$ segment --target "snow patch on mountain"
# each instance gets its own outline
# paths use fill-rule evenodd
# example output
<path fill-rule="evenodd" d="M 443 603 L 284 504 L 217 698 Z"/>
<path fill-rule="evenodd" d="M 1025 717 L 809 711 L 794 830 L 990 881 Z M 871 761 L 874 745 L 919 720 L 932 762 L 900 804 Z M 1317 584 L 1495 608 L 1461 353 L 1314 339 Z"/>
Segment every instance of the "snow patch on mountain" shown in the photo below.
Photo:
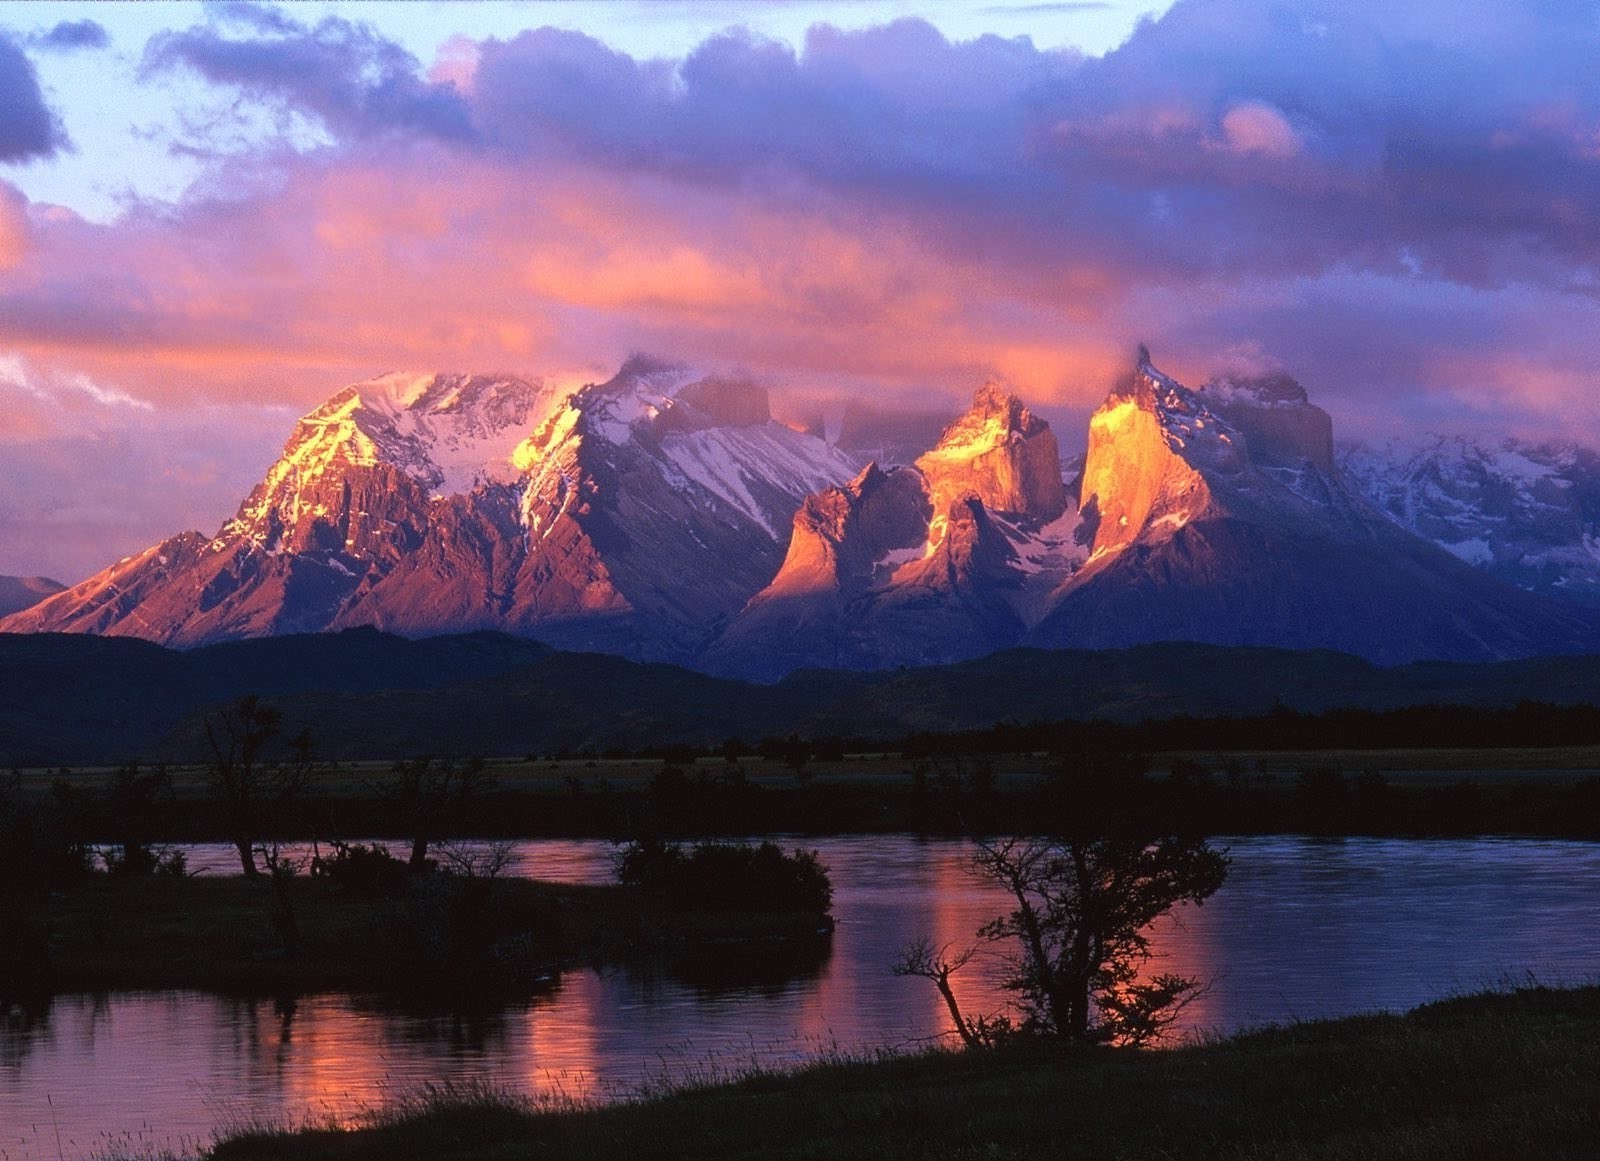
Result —
<path fill-rule="evenodd" d="M 781 424 L 771 423 L 758 426 L 719 427 L 665 436 L 660 443 L 666 458 L 677 472 L 760 525 L 775 539 L 786 537 L 797 499 L 852 478 L 862 467 L 853 457 L 820 439 L 795 432 Z M 775 485 L 782 500 L 773 495 Z"/>
<path fill-rule="evenodd" d="M 636 425 L 654 420 L 673 406 L 673 396 L 694 378 L 687 367 L 636 355 L 627 361 L 612 380 L 580 392 L 587 431 L 613 444 L 620 445 L 629 443 Z"/>
<path fill-rule="evenodd" d="M 1600 602 L 1600 453 L 1573 444 L 1535 443 L 1510 437 L 1487 439 L 1452 435 L 1390 441 L 1381 445 L 1352 444 L 1339 447 L 1339 463 L 1350 480 L 1371 502 L 1397 524 L 1439 545 L 1465 562 L 1526 589 L 1590 604 Z"/>

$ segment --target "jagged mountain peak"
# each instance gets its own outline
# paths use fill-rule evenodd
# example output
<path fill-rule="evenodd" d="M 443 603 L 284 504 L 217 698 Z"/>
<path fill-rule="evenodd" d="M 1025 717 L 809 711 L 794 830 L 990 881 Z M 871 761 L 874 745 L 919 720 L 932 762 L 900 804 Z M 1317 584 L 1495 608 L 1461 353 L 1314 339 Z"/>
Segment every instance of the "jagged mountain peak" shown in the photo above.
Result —
<path fill-rule="evenodd" d="M 1093 415 L 1080 495 L 1085 516 L 1095 531 L 1093 548 L 1097 554 L 1121 548 L 1139 537 L 1166 537 L 1194 520 L 1223 511 L 1307 515 L 1312 509 L 1328 520 L 1357 525 L 1366 519 L 1361 502 L 1344 486 L 1334 461 L 1331 418 L 1310 402 L 1304 387 L 1286 374 L 1215 378 L 1196 391 L 1158 369 L 1142 345 L 1136 363 Z"/>
<path fill-rule="evenodd" d="M 706 378 L 661 360 L 635 356 L 611 378 L 557 398 L 549 387 L 504 376 L 390 374 L 343 388 L 299 421 L 281 456 L 230 521 L 212 538 L 185 532 L 40 604 L 20 629 L 130 634 L 184 646 L 231 638 L 369 625 L 416 635 L 487 627 L 537 635 L 567 646 L 684 660 L 711 625 L 732 614 L 772 577 L 786 550 L 792 515 L 806 495 L 857 476 L 861 462 L 821 441 L 772 422 L 764 388 L 736 380 Z"/>
<path fill-rule="evenodd" d="M 992 379 L 976 389 L 970 408 L 946 427 L 935 447 L 926 454 L 953 457 L 973 457 L 984 454 L 1006 443 L 1031 437 L 1048 428 L 1048 424 L 1034 415 L 1019 397 Z"/>
<path fill-rule="evenodd" d="M 435 498 L 464 494 L 482 485 L 508 482 L 518 472 L 512 458 L 516 444 L 549 407 L 551 394 L 548 386 L 507 375 L 400 372 L 346 386 L 299 420 L 280 457 L 218 536 L 246 536 L 275 548 L 283 534 L 328 514 L 329 497 L 321 494 L 328 487 L 342 487 L 353 471 L 391 469 L 411 480 L 427 496 Z"/>
<path fill-rule="evenodd" d="M 1336 473 L 1331 416 L 1311 402 L 1303 385 L 1285 373 L 1277 372 L 1252 377 L 1226 376 L 1211 379 L 1199 392 L 1214 412 L 1244 435 L 1252 462 L 1259 466 L 1297 468 L 1308 465 L 1325 474 Z"/>
<path fill-rule="evenodd" d="M 637 352 L 628 358 L 611 380 L 586 385 L 568 397 L 565 404 L 565 420 L 559 412 L 554 418 L 566 430 L 594 436 L 616 445 L 627 444 L 632 438 L 635 425 L 649 423 L 670 407 L 677 391 L 693 379 L 693 373 L 686 366 Z"/>
<path fill-rule="evenodd" d="M 971 409 L 947 427 L 936 446 L 918 458 L 915 465 L 925 478 L 936 515 L 969 497 L 975 497 L 989 510 L 1016 514 L 1047 522 L 1058 518 L 1067 506 L 1058 446 L 1047 422 L 1032 413 L 1018 397 L 992 381 L 977 389 Z"/>
<path fill-rule="evenodd" d="M 1150 361 L 1148 349 L 1141 345 L 1135 367 L 1111 391 L 1090 419 L 1088 445 L 1080 487 L 1080 506 L 1088 529 L 1092 530 L 1091 559 L 1124 547 L 1142 535 L 1170 533 L 1202 514 L 1211 505 L 1212 491 L 1201 468 L 1236 472 L 1240 464 L 1236 432 L 1217 417 L 1194 392 L 1158 370 Z"/>

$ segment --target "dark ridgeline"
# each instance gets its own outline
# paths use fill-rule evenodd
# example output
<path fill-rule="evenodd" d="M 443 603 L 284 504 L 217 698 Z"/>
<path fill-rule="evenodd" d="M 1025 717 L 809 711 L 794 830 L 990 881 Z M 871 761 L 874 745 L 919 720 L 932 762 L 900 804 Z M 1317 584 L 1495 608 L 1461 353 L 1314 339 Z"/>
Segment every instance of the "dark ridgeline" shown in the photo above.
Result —
<path fill-rule="evenodd" d="M 0 635 L 0 767 L 205 759 L 204 715 L 244 695 L 257 695 L 281 715 L 289 736 L 309 728 L 324 759 L 385 759 L 430 754 L 524 755 L 695 747 L 719 754 L 729 739 L 859 739 L 862 746 L 914 746 L 920 734 L 958 751 L 971 731 L 971 749 L 1003 752 L 1054 749 L 1050 722 L 1170 723 L 1141 726 L 1148 749 L 1453 745 L 1592 743 L 1596 739 L 1583 709 L 1520 710 L 1524 726 L 1482 710 L 1527 701 L 1558 707 L 1592 702 L 1600 685 L 1600 656 L 1554 657 L 1470 665 L 1428 662 L 1385 668 L 1345 654 L 1173 644 L 1100 651 L 1011 650 L 948 666 L 885 671 L 799 671 L 775 685 L 759 685 L 601 654 L 562 653 L 525 639 L 490 632 L 410 640 L 369 629 L 234 642 L 183 652 L 133 640 L 75 635 Z M 1348 709 L 1314 721 L 1301 717 Z"/>

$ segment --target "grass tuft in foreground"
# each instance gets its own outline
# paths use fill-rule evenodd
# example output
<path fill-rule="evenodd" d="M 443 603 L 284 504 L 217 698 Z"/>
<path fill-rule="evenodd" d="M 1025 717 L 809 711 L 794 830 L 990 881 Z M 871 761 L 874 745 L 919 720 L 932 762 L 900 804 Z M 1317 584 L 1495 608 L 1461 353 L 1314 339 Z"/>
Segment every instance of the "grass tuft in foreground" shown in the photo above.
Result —
<path fill-rule="evenodd" d="M 1600 1148 L 1600 989 L 1530 989 L 1433 1003 L 1403 1016 L 1381 1015 L 1295 1025 L 1163 1052 L 1062 1048 L 1028 1042 L 997 1050 L 825 1062 L 791 1074 L 760 1073 L 716 1087 L 693 1087 L 604 1108 L 563 1101 L 553 1108 L 486 1090 L 437 1090 L 385 1110 L 357 1129 L 246 1133 L 221 1142 L 209 1154 L 216 1161 L 356 1161 L 407 1158 L 472 1161 L 506 1158 L 700 1158 L 977 1159 L 1044 1158 L 1275 1161 L 1499 1161 L 1503 1158 L 1593 1159 Z"/>

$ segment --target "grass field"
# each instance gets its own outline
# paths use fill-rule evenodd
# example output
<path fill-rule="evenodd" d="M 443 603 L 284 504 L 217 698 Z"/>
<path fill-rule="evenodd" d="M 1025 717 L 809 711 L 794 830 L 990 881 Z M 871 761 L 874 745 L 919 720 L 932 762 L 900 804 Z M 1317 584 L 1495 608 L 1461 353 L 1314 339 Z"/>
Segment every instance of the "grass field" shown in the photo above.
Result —
<path fill-rule="evenodd" d="M 1305 768 L 1328 767 L 1350 775 L 1376 771 L 1395 781 L 1421 785 L 1471 781 L 1488 787 L 1541 783 L 1565 785 L 1600 775 L 1600 746 L 1563 746 L 1544 748 L 1467 749 L 1357 749 L 1288 751 L 1168 752 L 1152 755 L 1152 772 L 1159 777 L 1181 760 L 1217 771 L 1232 769 L 1271 777 L 1294 778 Z M 487 767 L 501 791 L 565 796 L 578 787 L 592 790 L 605 785 L 620 791 L 644 789 L 665 764 L 658 758 L 576 758 L 532 761 L 521 757 L 488 758 Z M 803 769 L 807 784 L 904 790 L 912 785 L 914 764 L 897 753 L 848 755 L 840 760 L 809 761 Z M 333 764 L 317 780 L 315 794 L 335 799 L 369 797 L 392 776 L 389 762 L 345 762 Z M 953 758 L 931 763 L 934 768 L 961 771 L 983 762 L 992 767 L 1001 790 L 1027 784 L 1059 765 L 1059 760 L 1042 755 L 1000 755 L 989 758 Z M 92 792 L 107 787 L 116 767 L 21 769 L 21 790 L 28 796 L 44 795 L 57 778 Z M 761 787 L 794 787 L 799 780 L 794 769 L 783 762 L 750 756 L 736 763 L 747 780 Z M 175 791 L 180 798 L 202 798 L 206 790 L 205 770 L 194 765 L 170 768 Z M 728 769 L 722 758 L 703 758 L 691 763 L 675 763 L 691 774 L 717 775 Z"/>

